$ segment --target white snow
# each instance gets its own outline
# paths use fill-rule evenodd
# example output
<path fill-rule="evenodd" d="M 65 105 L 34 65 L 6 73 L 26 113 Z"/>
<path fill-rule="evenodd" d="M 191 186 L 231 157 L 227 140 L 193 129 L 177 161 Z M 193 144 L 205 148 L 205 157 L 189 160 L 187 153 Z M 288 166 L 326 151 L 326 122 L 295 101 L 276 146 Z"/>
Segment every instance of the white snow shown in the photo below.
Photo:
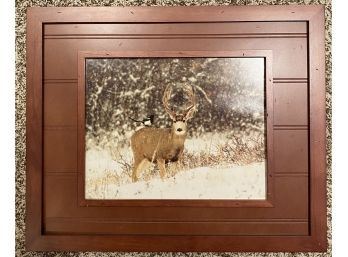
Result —
<path fill-rule="evenodd" d="M 216 168 L 214 167 L 201 167 L 190 170 L 181 171 L 172 177 L 161 180 L 159 176 L 148 181 L 138 181 L 134 183 L 128 181 L 127 183 L 119 185 L 107 182 L 101 187 L 102 192 L 94 191 L 90 192 L 86 197 L 92 199 L 265 199 L 266 193 L 265 170 L 265 163 L 261 162 L 243 166 L 233 166 Z"/>
<path fill-rule="evenodd" d="M 86 173 L 85 175 L 86 179 L 95 179 L 100 178 L 104 176 L 108 173 L 112 173 L 117 175 L 121 175 L 122 169 L 122 167 L 120 163 L 112 159 L 112 158 L 107 150 L 102 150 L 92 149 L 86 151 L 86 158 L 85 167 Z M 124 152 L 120 152 L 119 154 L 123 154 L 125 159 L 126 158 L 131 164 L 131 156 L 128 154 Z"/>
<path fill-rule="evenodd" d="M 197 153 L 197 149 L 203 149 L 207 151 L 211 154 L 216 153 L 217 150 L 216 145 L 220 145 L 226 142 L 226 136 L 221 134 L 215 133 L 204 133 L 206 134 L 202 136 L 197 138 L 189 138 L 185 140 L 185 150 L 190 153 Z"/>
<path fill-rule="evenodd" d="M 161 180 L 159 175 L 159 171 L 153 169 L 154 163 L 150 169 L 143 171 L 138 181 L 134 183 L 131 180 L 131 166 L 133 163 L 133 156 L 129 146 L 117 147 L 117 142 L 115 142 L 115 148 L 100 148 L 91 144 L 89 150 L 86 151 L 86 198 L 89 199 L 266 199 L 266 171 L 265 162 L 252 163 L 247 165 L 226 164 L 225 166 L 220 165 L 218 166 L 199 167 L 187 170 L 178 170 L 175 176 L 165 178 Z M 206 133 L 206 135 L 198 138 L 190 138 L 185 141 L 185 150 L 188 153 L 195 153 L 199 149 L 203 149 L 210 154 L 218 154 L 217 145 L 221 145 L 226 142 L 227 134 L 211 133 Z M 125 165 L 128 165 L 128 171 L 125 171 Z"/>
<path fill-rule="evenodd" d="M 227 133 L 215 133 L 207 132 L 202 135 L 203 136 L 197 137 L 187 138 L 185 141 L 185 149 L 188 153 L 192 153 L 193 154 L 197 153 L 197 149 L 204 149 L 204 151 L 210 154 L 217 154 L 219 149 L 218 150 L 218 146 L 224 145 L 227 142 L 229 134 Z M 249 145 L 255 144 L 257 141 L 248 140 L 246 139 Z M 230 144 L 233 142 L 229 142 Z"/>

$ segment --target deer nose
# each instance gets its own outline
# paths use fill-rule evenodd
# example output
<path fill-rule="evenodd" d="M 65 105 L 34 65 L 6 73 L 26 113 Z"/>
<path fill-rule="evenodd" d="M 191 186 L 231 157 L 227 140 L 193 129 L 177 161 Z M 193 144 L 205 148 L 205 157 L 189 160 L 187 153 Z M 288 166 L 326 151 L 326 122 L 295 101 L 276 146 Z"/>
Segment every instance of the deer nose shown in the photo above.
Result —
<path fill-rule="evenodd" d="M 178 128 L 177 131 L 180 132 L 184 130 L 182 128 Z"/>

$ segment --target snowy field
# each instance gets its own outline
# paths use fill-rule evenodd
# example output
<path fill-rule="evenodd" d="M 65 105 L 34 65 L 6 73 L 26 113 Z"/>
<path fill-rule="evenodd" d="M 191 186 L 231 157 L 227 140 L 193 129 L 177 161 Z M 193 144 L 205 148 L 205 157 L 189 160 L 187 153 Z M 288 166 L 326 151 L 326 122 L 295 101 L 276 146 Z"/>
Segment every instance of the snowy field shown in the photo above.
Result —
<path fill-rule="evenodd" d="M 257 163 L 245 166 L 234 166 L 222 168 L 218 168 L 202 167 L 180 172 L 173 177 L 167 178 L 163 180 L 159 178 L 155 178 L 148 181 L 139 181 L 135 183 L 130 183 L 118 186 L 112 183 L 105 184 L 102 188 L 103 192 L 93 192 L 88 196 L 94 199 L 100 197 L 103 199 L 265 199 L 265 186 L 264 163 Z"/>
<path fill-rule="evenodd" d="M 153 165 L 143 172 L 140 180 L 134 183 L 131 180 L 130 172 L 132 161 L 132 157 L 128 147 L 122 150 L 118 150 L 117 156 L 111 156 L 108 151 L 100 149 L 87 150 L 86 155 L 86 198 L 89 199 L 265 199 L 266 194 L 265 167 L 265 162 L 255 162 L 250 164 L 238 165 L 224 164 L 217 166 L 198 167 L 180 170 L 170 174 L 171 165 L 167 166 L 168 175 L 161 181 L 158 170 Z M 211 140 L 201 139 L 199 143 L 197 140 L 188 140 L 186 146 L 187 153 L 193 152 L 199 144 L 202 149 L 209 149 L 210 154 L 216 154 L 216 149 L 212 145 Z M 216 143 L 216 138 L 212 141 Z M 128 173 L 124 171 L 128 169 Z"/>

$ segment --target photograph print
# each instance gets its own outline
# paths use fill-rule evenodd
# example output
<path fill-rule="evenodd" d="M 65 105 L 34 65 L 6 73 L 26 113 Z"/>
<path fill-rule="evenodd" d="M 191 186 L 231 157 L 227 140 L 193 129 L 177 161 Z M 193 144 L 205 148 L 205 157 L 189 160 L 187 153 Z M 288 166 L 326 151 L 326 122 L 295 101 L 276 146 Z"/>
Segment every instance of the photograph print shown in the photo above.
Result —
<path fill-rule="evenodd" d="M 265 59 L 253 57 L 180 57 L 116 58 L 85 58 L 85 199 L 97 200 L 116 199 L 199 199 L 262 200 L 266 199 L 266 143 L 265 110 Z"/>

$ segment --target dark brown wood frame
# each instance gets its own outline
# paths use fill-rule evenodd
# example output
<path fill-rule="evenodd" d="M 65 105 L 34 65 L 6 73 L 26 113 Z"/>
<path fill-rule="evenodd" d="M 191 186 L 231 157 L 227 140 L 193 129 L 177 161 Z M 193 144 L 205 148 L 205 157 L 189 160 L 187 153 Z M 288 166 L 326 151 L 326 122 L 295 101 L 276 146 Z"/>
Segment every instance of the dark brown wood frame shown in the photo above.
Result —
<path fill-rule="evenodd" d="M 326 181 L 325 134 L 325 81 L 324 10 L 323 6 L 236 6 L 232 7 L 189 7 L 157 8 L 147 7 L 107 8 L 28 8 L 27 33 L 27 143 L 26 234 L 26 244 L 28 250 L 104 251 L 256 251 L 326 251 L 327 246 L 326 233 Z M 141 235 L 137 236 L 131 235 L 47 235 L 43 233 L 43 218 L 42 214 L 43 202 L 43 133 L 42 129 L 43 119 L 43 25 L 49 23 L 79 23 L 96 22 L 100 23 L 121 22 L 231 22 L 236 21 L 306 21 L 308 25 L 309 56 L 308 60 L 309 80 L 309 119 L 310 179 L 310 231 L 309 236 L 171 236 L 153 235 L 149 236 Z"/>
<path fill-rule="evenodd" d="M 198 206 L 221 207 L 273 207 L 272 201 L 273 199 L 273 151 L 267 151 L 267 160 L 266 167 L 267 173 L 266 177 L 267 185 L 267 194 L 265 200 L 149 200 L 92 200 L 85 199 L 85 60 L 88 58 L 118 58 L 135 57 L 139 58 L 170 57 L 215 57 L 264 58 L 266 99 L 273 99 L 272 66 L 272 51 L 268 50 L 249 50 L 247 51 L 142 51 L 120 51 L 116 52 L 104 51 L 80 51 L 78 55 L 78 131 L 78 197 L 80 206 Z M 273 101 L 266 101 L 266 134 L 267 149 L 273 149 Z"/>

